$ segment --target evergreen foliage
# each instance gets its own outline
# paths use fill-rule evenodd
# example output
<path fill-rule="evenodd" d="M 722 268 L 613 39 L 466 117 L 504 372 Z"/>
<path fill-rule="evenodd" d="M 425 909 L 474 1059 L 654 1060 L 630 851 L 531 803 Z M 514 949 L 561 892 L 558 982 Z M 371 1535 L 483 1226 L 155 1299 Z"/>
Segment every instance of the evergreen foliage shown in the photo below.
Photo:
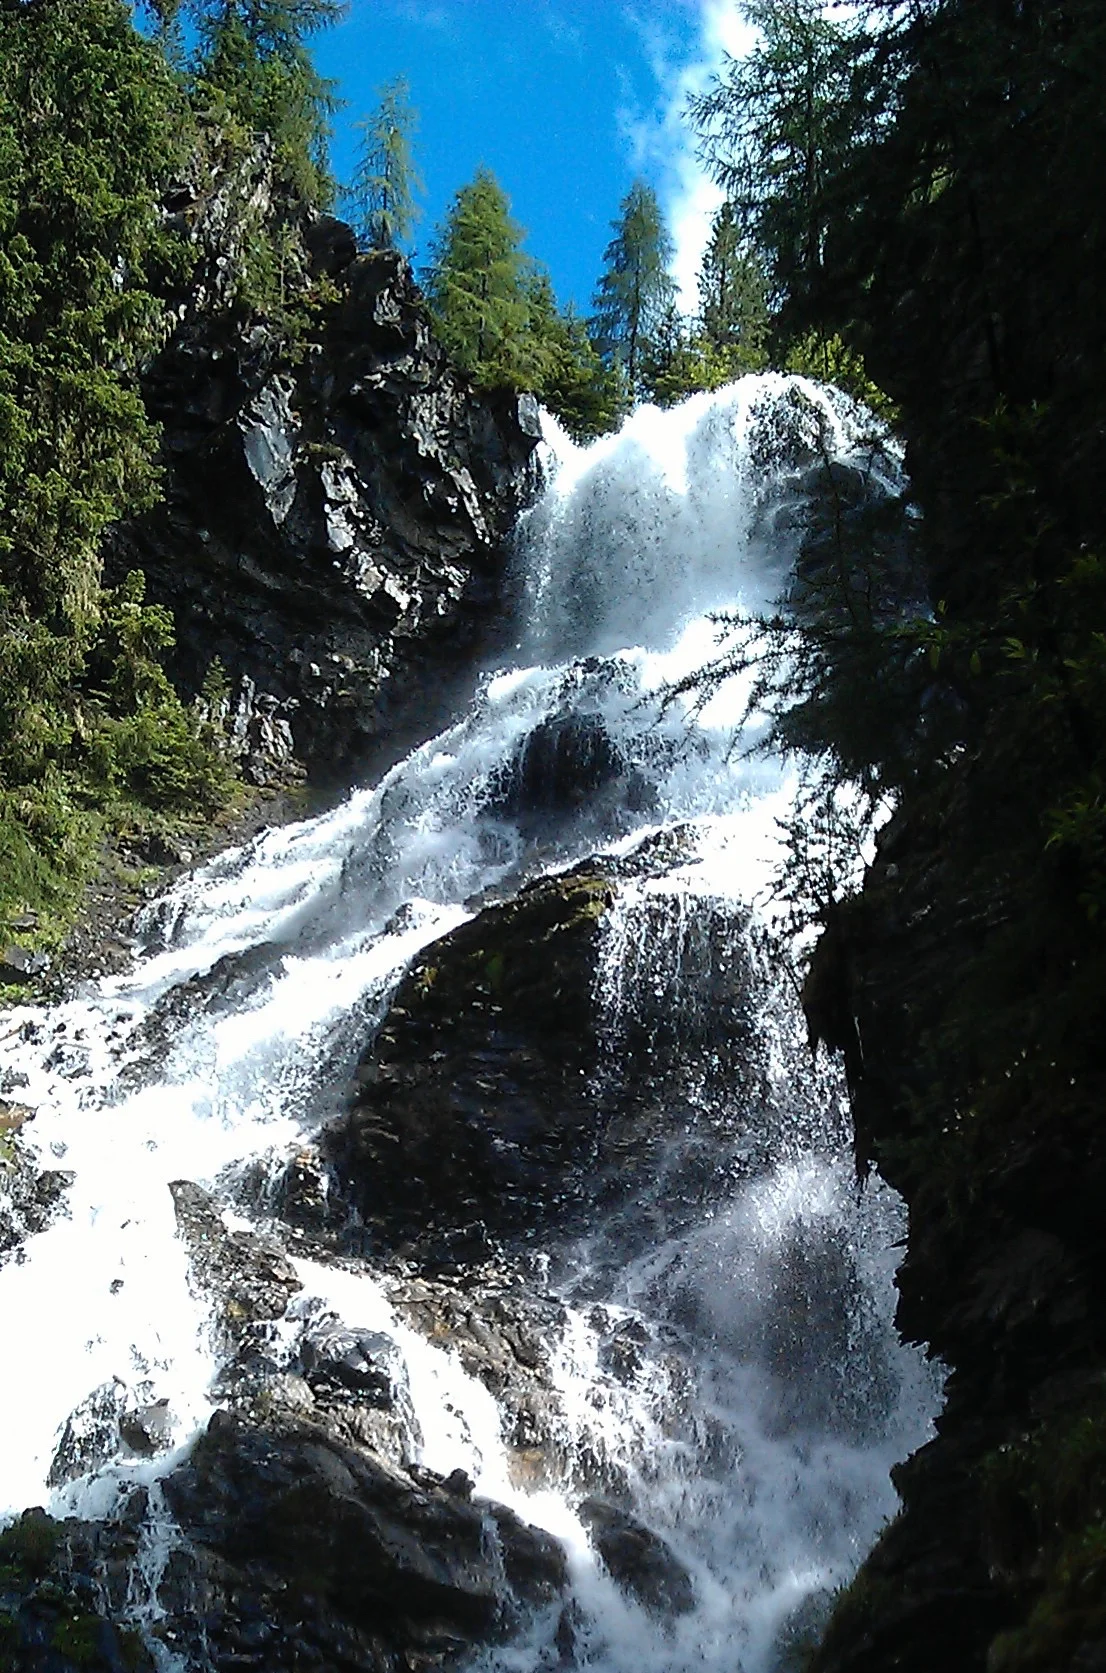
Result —
<path fill-rule="evenodd" d="M 759 31 L 755 47 L 743 59 L 728 58 L 714 87 L 688 101 L 691 118 L 701 135 L 703 154 L 728 195 L 726 237 L 764 264 L 775 300 L 780 300 L 799 272 L 808 277 L 819 272 L 824 258 L 828 211 L 825 188 L 828 159 L 839 157 L 858 140 L 857 109 L 852 96 L 855 53 L 863 26 L 827 16 L 821 0 L 742 0 L 742 16 Z"/>
<path fill-rule="evenodd" d="M 100 586 L 100 539 L 109 522 L 148 506 L 156 495 L 155 441 L 136 386 L 138 369 L 160 342 L 164 326 L 157 288 L 183 269 L 184 251 L 162 231 L 158 191 L 179 159 L 189 130 L 187 105 L 158 48 L 137 34 L 122 0 L 60 0 L 51 5 L 0 4 L 0 911 L 65 899 L 96 853 L 88 837 L 106 797 L 150 792 L 155 754 L 172 769 L 155 792 L 160 801 L 208 799 L 225 773 L 151 658 L 170 624 L 128 593 L 133 633 L 110 656 L 111 677 L 99 680 L 103 648 L 123 603 L 104 599 Z M 144 669 L 129 685 L 120 671 Z"/>
<path fill-rule="evenodd" d="M 635 395 L 642 392 L 643 357 L 649 337 L 667 320 L 674 301 L 675 286 L 667 267 L 674 251 L 655 192 L 646 182 L 636 180 L 620 207 L 619 218 L 611 224 L 615 234 L 604 254 L 605 268 L 594 297 L 593 337 L 604 358 L 623 367 L 630 389 Z"/>
<path fill-rule="evenodd" d="M 406 244 L 418 214 L 415 198 L 424 185 L 412 157 L 411 135 L 417 124 L 416 112 L 410 104 L 408 81 L 401 75 L 382 87 L 380 103 L 373 116 L 357 125 L 363 138 L 354 178 L 347 194 L 353 214 L 355 230 L 363 247 L 391 249 Z"/>
<path fill-rule="evenodd" d="M 547 273 L 521 250 L 522 230 L 511 217 L 508 201 L 492 172 L 482 167 L 472 182 L 459 190 L 432 247 L 433 262 L 423 279 L 439 335 L 460 366 L 479 385 L 531 391 L 543 399 L 577 439 L 587 439 L 615 425 L 626 409 L 623 381 L 617 369 L 603 364 L 574 313 L 559 311 Z"/>
<path fill-rule="evenodd" d="M 768 312 L 765 275 L 759 263 L 749 250 L 733 205 L 726 200 L 716 212 L 698 276 L 701 338 L 717 354 L 732 356 L 735 364 L 742 362 L 746 370 L 759 370 L 765 365 Z"/>
<path fill-rule="evenodd" d="M 312 36 L 336 21 L 344 9 L 342 0 L 182 0 L 198 27 L 199 47 L 191 72 L 197 95 L 223 99 L 230 111 L 252 131 L 270 135 L 284 178 L 308 206 L 327 206 L 334 195 L 327 159 L 330 118 L 336 106 L 333 86 L 318 74 L 308 44 Z M 173 16 L 182 9 L 180 0 L 166 13 L 163 0 L 161 16 Z"/>
<path fill-rule="evenodd" d="M 472 182 L 458 190 L 433 248 L 433 262 L 425 277 L 427 294 L 442 339 L 462 367 L 481 385 L 534 389 L 540 382 L 540 349 L 529 328 L 531 315 L 529 295 L 530 265 L 521 248 L 522 230 L 511 216 L 507 198 L 491 170 L 481 166 Z"/>

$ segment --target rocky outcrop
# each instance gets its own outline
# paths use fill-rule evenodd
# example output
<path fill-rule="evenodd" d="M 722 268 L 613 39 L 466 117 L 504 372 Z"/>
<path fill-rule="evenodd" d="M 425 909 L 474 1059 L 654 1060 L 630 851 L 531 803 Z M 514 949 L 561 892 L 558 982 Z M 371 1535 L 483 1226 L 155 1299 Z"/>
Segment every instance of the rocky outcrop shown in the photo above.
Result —
<path fill-rule="evenodd" d="M 425 949 L 404 979 L 357 1072 L 350 1114 L 328 1136 L 329 1158 L 364 1227 L 364 1248 L 416 1259 L 424 1271 L 446 1271 L 571 1233 L 586 1221 L 611 1229 L 620 1204 L 643 1194 L 666 1168 L 666 1196 L 685 1207 L 706 1191 L 723 1189 L 710 1136 L 710 1098 L 682 1107 L 679 1142 L 673 1145 L 673 1084 L 712 1063 L 728 1090 L 727 1119 L 735 1076 L 756 1099 L 760 1048 L 747 1021 L 752 972 L 740 949 L 713 959 L 720 933 L 733 942 L 732 914 L 679 923 L 662 901 L 647 904 L 636 927 L 640 965 L 632 964 L 633 1017 L 609 1017 L 597 991 L 603 925 L 629 875 L 667 868 L 674 854 L 644 850 L 623 860 L 590 862 L 523 887 L 514 898 L 488 905 L 468 922 Z M 666 981 L 666 961 L 705 969 L 704 988 L 693 993 L 694 1013 L 679 1006 L 692 985 Z M 617 1050 L 612 1050 L 607 1028 L 618 1030 Z"/>
<path fill-rule="evenodd" d="M 348 1120 L 333 1139 L 335 1161 L 375 1239 L 387 1247 L 415 1246 L 442 1264 L 485 1257 L 502 1234 L 524 1237 L 550 1224 L 595 1176 L 601 1138 L 587 1081 L 597 1063 L 598 1043 L 591 997 L 599 924 L 614 899 L 611 880 L 599 870 L 584 868 L 529 886 L 508 903 L 490 907 L 428 949 L 407 973 L 379 1033 L 358 1070 L 359 1091 Z"/>
<path fill-rule="evenodd" d="M 506 536 L 530 484 L 529 463 L 539 435 L 537 409 L 527 397 L 476 394 L 438 345 L 408 266 L 390 252 L 359 256 L 349 227 L 277 201 L 269 153 L 263 145 L 233 162 L 220 156 L 174 188 L 171 220 L 192 242 L 197 260 L 187 291 L 175 300 L 175 328 L 145 378 L 145 403 L 162 430 L 164 501 L 154 511 L 114 529 L 107 552 L 109 579 L 138 567 L 147 577 L 147 597 L 171 608 L 178 636 L 172 673 L 185 692 L 196 692 L 216 656 L 230 677 L 230 692 L 218 700 L 247 777 L 256 783 L 284 782 L 301 759 L 317 778 L 347 777 L 388 737 L 394 751 L 404 730 L 433 731 L 448 678 L 465 664 L 498 605 Z M 250 228 L 280 233 L 289 266 L 263 312 L 249 305 Z"/>
<path fill-rule="evenodd" d="M 521 1609 L 548 1606 L 559 1598 L 567 1579 L 564 1552 L 551 1536 L 525 1525 L 506 1508 L 476 1498 L 463 1474 L 438 1482 L 425 1471 L 417 1481 L 361 1448 L 344 1445 L 311 1421 L 281 1422 L 260 1430 L 229 1414 L 217 1413 L 186 1466 L 167 1479 L 165 1493 L 190 1543 L 169 1592 L 175 1639 L 187 1645 L 198 1666 L 277 1669 L 314 1664 L 369 1671 L 394 1665 L 397 1656 L 410 1665 L 450 1664 L 462 1650 L 509 1633 Z"/>
<path fill-rule="evenodd" d="M 58 1214 L 64 1212 L 65 1194 L 75 1176 L 67 1170 L 41 1168 L 18 1131 L 34 1114 L 27 1107 L 0 1100 L 0 1266 L 9 1258 L 19 1258 L 19 1251 L 27 1238 L 45 1229 Z"/>
<path fill-rule="evenodd" d="M 608 1571 L 618 1584 L 652 1614 L 662 1618 L 686 1614 L 695 1607 L 695 1590 L 690 1572 L 662 1538 L 624 1510 L 597 1499 L 587 1499 L 579 1506 L 579 1515 Z"/>
<path fill-rule="evenodd" d="M 1106 1498 L 1106 1146 L 1102 1137 L 1101 999 L 1071 985 L 1089 965 L 1085 943 L 1092 930 L 1056 909 L 1035 926 L 1013 846 L 1030 821 L 1011 782 L 1004 807 L 991 781 L 984 806 L 972 784 L 982 768 L 968 756 L 925 801 L 918 797 L 885 828 L 862 894 L 837 912 L 817 952 L 805 995 L 812 1032 L 843 1051 L 851 1085 L 860 1172 L 875 1166 L 908 1200 L 911 1232 L 899 1276 L 898 1327 L 949 1365 L 947 1396 L 935 1439 L 893 1473 L 903 1506 L 839 1605 L 813 1666 L 821 1673 L 921 1672 L 938 1664 L 957 1673 L 1085 1673 L 1106 1665 L 1106 1591 L 1102 1563 L 1102 1513 Z M 1048 896 L 1045 855 L 1033 886 Z"/>

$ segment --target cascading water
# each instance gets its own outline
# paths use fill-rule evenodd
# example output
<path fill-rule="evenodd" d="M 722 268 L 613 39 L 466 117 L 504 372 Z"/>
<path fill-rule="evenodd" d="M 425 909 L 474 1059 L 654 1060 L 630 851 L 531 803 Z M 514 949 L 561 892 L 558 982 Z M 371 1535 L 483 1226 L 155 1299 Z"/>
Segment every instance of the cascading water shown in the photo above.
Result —
<path fill-rule="evenodd" d="M 519 1279 L 558 1292 L 561 1324 L 548 1345 L 557 1461 L 526 1481 L 504 1438 L 508 1420 L 484 1385 L 412 1325 L 387 1274 L 363 1262 L 296 1261 L 302 1287 L 272 1339 L 289 1354 L 308 1320 L 337 1321 L 387 1337 L 405 1361 L 406 1408 L 395 1446 L 402 1462 L 447 1474 L 464 1468 L 480 1491 L 562 1538 L 570 1552 L 573 1609 L 537 1611 L 506 1645 L 477 1653 L 482 1666 L 508 1673 L 563 1663 L 637 1673 L 698 1668 L 767 1673 L 816 1625 L 825 1597 L 848 1576 L 895 1504 L 887 1469 L 923 1439 L 937 1399 L 932 1375 L 896 1339 L 889 1319 L 900 1206 L 876 1184 L 857 1194 L 840 1087 L 806 1055 L 788 987 L 758 949 L 753 912 L 776 854 L 775 822 L 794 790 L 785 764 L 746 753 L 742 691 L 726 688 L 695 717 L 663 691 L 715 649 L 714 610 L 766 607 L 788 582 L 804 474 L 834 458 L 894 486 L 896 460 L 866 442 L 863 417 L 844 398 L 798 379 L 768 376 L 630 420 L 619 435 L 579 450 L 550 426 L 547 489 L 521 531 L 517 665 L 486 672 L 458 722 L 329 815 L 266 835 L 187 876 L 145 912 L 135 967 L 50 1010 L 19 1008 L 3 1017 L 1 1090 L 37 1111 L 26 1138 L 42 1166 L 71 1174 L 61 1215 L 0 1271 L 9 1371 L 0 1387 L 0 1419 L 9 1442 L 0 1476 L 0 1506 L 110 1519 L 136 1482 L 152 1487 L 129 1608 L 165 1666 L 198 1673 L 203 1663 L 158 1641 L 159 1579 L 179 1534 L 158 1490 L 218 1404 L 219 1333 L 178 1234 L 170 1183 L 187 1178 L 211 1189 L 234 1226 L 244 1177 L 278 1177 L 291 1151 L 339 1109 L 352 1064 L 414 955 L 471 915 L 477 897 L 670 832 L 676 862 L 626 883 L 604 924 L 597 984 L 606 1077 L 645 1077 L 657 1112 L 653 1174 L 627 1207 L 549 1246 Z M 126 1412 L 163 1411 L 169 1448 L 151 1458 L 126 1441 Z M 754 977 L 720 1030 L 718 1000 L 738 956 Z M 619 1539 L 645 1554 L 646 1583 L 619 1576 Z"/>

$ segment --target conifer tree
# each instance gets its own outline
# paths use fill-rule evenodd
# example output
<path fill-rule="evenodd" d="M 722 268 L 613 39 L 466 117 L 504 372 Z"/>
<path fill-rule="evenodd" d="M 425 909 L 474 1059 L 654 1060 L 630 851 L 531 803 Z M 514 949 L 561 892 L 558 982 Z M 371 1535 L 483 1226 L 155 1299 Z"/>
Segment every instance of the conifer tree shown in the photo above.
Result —
<path fill-rule="evenodd" d="M 851 80 L 858 26 L 827 16 L 821 0 L 742 0 L 741 13 L 759 31 L 756 47 L 741 59 L 729 58 L 713 88 L 689 101 L 689 112 L 703 142 L 703 152 L 714 175 L 726 191 L 734 223 L 744 241 L 764 260 L 776 298 L 784 294 L 796 274 L 813 275 L 821 267 L 827 222 L 823 188 L 828 160 L 846 153 L 856 143 L 859 116 Z"/>
<path fill-rule="evenodd" d="M 639 394 L 643 349 L 650 334 L 674 300 L 675 286 L 668 269 L 673 249 L 654 190 L 641 180 L 635 182 L 620 206 L 620 216 L 612 225 L 615 235 L 604 253 L 606 267 L 595 293 L 593 333 L 601 354 L 623 366 L 632 393 Z"/>
<path fill-rule="evenodd" d="M 309 204 L 327 203 L 333 190 L 327 164 L 328 119 L 337 105 L 333 85 L 318 74 L 308 43 L 312 36 L 339 19 L 344 9 L 343 0 L 195 0 L 182 8 L 192 12 L 198 24 L 199 48 L 194 70 L 198 82 L 223 96 L 235 114 L 256 131 L 270 134 L 286 175 Z M 175 13 L 164 8 L 161 15 L 171 21 Z"/>
<path fill-rule="evenodd" d="M 414 198 L 424 185 L 412 158 L 411 135 L 417 124 L 417 114 L 410 103 L 408 81 L 400 75 L 380 88 L 380 103 L 373 116 L 356 125 L 363 136 L 357 166 L 348 196 L 359 241 L 368 248 L 394 249 L 407 242 L 418 211 Z"/>
<path fill-rule="evenodd" d="M 763 364 L 768 318 L 765 277 L 759 264 L 749 250 L 732 203 L 725 202 L 716 213 L 698 276 L 701 330 L 707 344 L 716 352 L 740 349 L 749 371 Z"/>
<path fill-rule="evenodd" d="M 549 410 L 553 412 L 576 441 L 583 442 L 616 428 L 628 408 L 627 390 L 620 368 L 605 365 L 589 339 L 585 323 L 571 307 L 559 310 L 548 273 L 535 263 L 529 287 L 530 327 L 540 353 L 540 380 L 535 390 Z"/>
<path fill-rule="evenodd" d="M 459 190 L 433 245 L 433 261 L 423 280 L 442 340 L 475 382 L 491 386 L 504 384 L 521 389 L 537 389 L 541 384 L 542 356 L 531 326 L 531 265 L 521 250 L 522 230 L 511 217 L 508 200 L 491 171 L 481 166 L 472 182 Z"/>

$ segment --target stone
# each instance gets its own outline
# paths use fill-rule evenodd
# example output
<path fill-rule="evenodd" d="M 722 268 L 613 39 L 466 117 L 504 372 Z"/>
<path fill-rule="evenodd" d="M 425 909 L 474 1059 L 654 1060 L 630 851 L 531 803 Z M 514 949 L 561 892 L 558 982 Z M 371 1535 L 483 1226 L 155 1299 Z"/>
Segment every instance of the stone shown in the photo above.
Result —
<path fill-rule="evenodd" d="M 212 1196 L 193 1182 L 178 1180 L 170 1185 L 180 1236 L 187 1250 L 193 1279 L 201 1289 L 215 1298 L 224 1336 L 231 1344 L 239 1341 L 246 1326 L 281 1318 L 291 1297 L 303 1286 L 279 1244 L 257 1231 L 227 1228 Z"/>
<path fill-rule="evenodd" d="M 141 1456 L 152 1456 L 168 1450 L 172 1442 L 174 1422 L 167 1398 L 161 1398 L 134 1411 L 124 1412 L 119 1421 L 120 1437 L 125 1444 Z"/>
<path fill-rule="evenodd" d="M 406 976 L 358 1076 L 359 1087 L 350 1116 L 330 1136 L 327 1150 L 340 1178 L 379 1241 L 393 1247 L 414 1241 L 447 1266 L 487 1250 L 502 1236 L 531 1237 L 585 1192 L 597 1158 L 598 1125 L 586 1085 L 598 1053 L 591 988 L 599 923 L 614 899 L 610 882 L 599 872 L 584 868 L 525 888 L 512 902 L 486 910 L 425 951 Z"/>
<path fill-rule="evenodd" d="M 299 1354 L 307 1383 L 315 1392 L 321 1387 L 345 1392 L 370 1405 L 391 1408 L 407 1395 L 406 1371 L 402 1354 L 392 1339 L 380 1332 L 351 1328 L 333 1321 L 309 1328 L 301 1340 Z"/>
<path fill-rule="evenodd" d="M 579 1506 L 579 1516 L 612 1578 L 650 1613 L 663 1618 L 689 1613 L 695 1607 L 696 1597 L 691 1574 L 665 1541 L 626 1511 L 597 1499 L 589 1498 Z"/>
<path fill-rule="evenodd" d="M 497 624 L 510 528 L 535 487 L 540 421 L 531 398 L 475 392 L 435 340 L 410 268 L 394 251 L 357 255 L 351 230 L 329 216 L 302 217 L 304 258 L 291 257 L 287 279 L 292 290 L 325 273 L 331 297 L 295 354 L 282 330 L 257 317 L 243 327 L 234 291 L 245 256 L 249 217 L 280 214 L 271 148 L 263 145 L 206 181 L 197 169 L 174 190 L 174 218 L 195 246 L 198 261 L 176 305 L 176 327 L 145 375 L 143 391 L 151 418 L 162 428 L 163 503 L 111 530 L 104 554 L 108 582 L 138 567 L 147 575 L 146 597 L 171 609 L 177 628 L 170 673 L 185 694 L 198 695 L 213 656 L 222 661 L 232 694 L 223 716 L 247 781 L 265 788 L 288 784 L 307 767 L 318 782 L 343 783 L 385 752 L 395 753 L 412 726 L 424 735 L 448 706 L 478 644 Z"/>
<path fill-rule="evenodd" d="M 22 1245 L 27 1238 L 45 1229 L 57 1215 L 65 1211 L 64 1197 L 75 1176 L 67 1170 L 41 1169 L 16 1132 L 9 1130 L 0 1132 L 3 1141 L 0 1145 L 0 1265 L 9 1257 L 19 1259 Z"/>
<path fill-rule="evenodd" d="M 428 1480 L 424 1471 L 418 1481 L 358 1449 L 335 1441 L 317 1426 L 301 1421 L 266 1430 L 253 1428 L 227 1413 L 216 1412 L 188 1462 L 165 1479 L 164 1492 L 187 1537 L 229 1566 L 230 1593 L 241 1564 L 268 1576 L 277 1617 L 299 1622 L 319 1612 L 356 1634 L 370 1630 L 395 1648 L 413 1642 L 428 1629 L 460 1648 L 498 1637 L 519 1604 L 548 1603 L 562 1592 L 568 1579 L 565 1555 L 557 1540 L 524 1524 L 507 1509 Z"/>
<path fill-rule="evenodd" d="M 46 953 L 27 949 L 16 944 L 9 944 L 0 951 L 0 983 L 20 984 L 29 982 L 48 973 L 51 967 L 51 960 Z"/>

